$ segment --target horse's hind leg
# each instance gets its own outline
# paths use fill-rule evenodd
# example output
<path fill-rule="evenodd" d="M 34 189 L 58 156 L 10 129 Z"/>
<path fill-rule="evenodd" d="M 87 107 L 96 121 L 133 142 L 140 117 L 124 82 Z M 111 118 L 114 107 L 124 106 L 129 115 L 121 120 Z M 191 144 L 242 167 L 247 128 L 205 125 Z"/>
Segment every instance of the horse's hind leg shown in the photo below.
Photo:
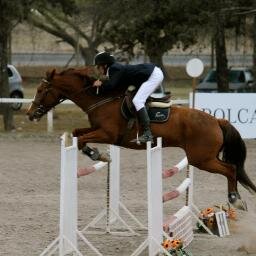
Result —
<path fill-rule="evenodd" d="M 211 160 L 202 162 L 202 163 L 196 165 L 194 165 L 200 169 L 208 171 L 208 172 L 221 174 L 227 178 L 228 186 L 228 199 L 230 203 L 234 205 L 234 207 L 245 210 L 247 209 L 246 204 L 244 201 L 242 201 L 237 189 L 237 185 L 236 168 L 234 165 L 226 163 L 216 158 Z"/>

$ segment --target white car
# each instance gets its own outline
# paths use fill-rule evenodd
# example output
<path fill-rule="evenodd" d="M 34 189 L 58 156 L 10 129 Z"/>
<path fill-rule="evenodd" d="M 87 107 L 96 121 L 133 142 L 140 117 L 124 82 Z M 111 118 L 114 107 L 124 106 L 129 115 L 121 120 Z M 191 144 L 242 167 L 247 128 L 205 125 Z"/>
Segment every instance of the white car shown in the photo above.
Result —
<path fill-rule="evenodd" d="M 13 98 L 24 98 L 24 96 L 22 84 L 22 79 L 19 73 L 16 68 L 12 65 L 8 65 L 7 68 L 9 81 L 9 85 L 10 97 Z M 22 103 L 13 103 L 12 106 L 13 110 L 18 110 L 22 107 Z"/>

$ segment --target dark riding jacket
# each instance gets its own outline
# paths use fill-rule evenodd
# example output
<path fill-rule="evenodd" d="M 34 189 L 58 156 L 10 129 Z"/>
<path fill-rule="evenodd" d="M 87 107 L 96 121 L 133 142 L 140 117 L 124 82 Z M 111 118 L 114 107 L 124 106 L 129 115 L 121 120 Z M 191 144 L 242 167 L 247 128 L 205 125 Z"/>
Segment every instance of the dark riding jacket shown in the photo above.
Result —
<path fill-rule="evenodd" d="M 155 67 L 155 65 L 151 63 L 140 64 L 134 65 L 123 65 L 118 63 L 114 63 L 109 67 L 108 71 L 108 75 L 109 79 L 105 81 L 103 81 L 103 83 L 101 87 L 104 93 L 110 91 L 119 86 L 119 87 L 128 88 L 128 86 L 133 85 L 137 88 L 139 88 L 143 82 L 147 81 L 150 76 L 152 73 Z"/>

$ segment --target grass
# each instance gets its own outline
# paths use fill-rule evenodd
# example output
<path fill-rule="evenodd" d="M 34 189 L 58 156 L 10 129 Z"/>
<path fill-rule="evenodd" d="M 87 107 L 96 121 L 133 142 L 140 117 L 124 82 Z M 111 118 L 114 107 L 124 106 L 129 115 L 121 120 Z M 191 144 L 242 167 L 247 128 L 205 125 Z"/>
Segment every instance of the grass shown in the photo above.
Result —
<path fill-rule="evenodd" d="M 89 125 L 87 117 L 77 106 L 73 105 L 65 105 L 63 104 L 56 107 L 54 111 L 54 119 L 53 123 L 54 133 L 61 134 L 65 131 L 71 132 L 74 128 L 83 127 L 88 127 Z M 23 104 L 21 111 L 15 111 L 14 114 L 15 132 L 20 133 L 47 133 L 47 117 L 45 116 L 37 123 L 29 121 L 26 116 L 26 109 L 28 108 L 28 104 Z M 30 67 L 20 67 L 19 70 L 23 78 L 24 93 L 24 97 L 29 99 L 33 98 L 40 80 L 44 75 L 45 71 L 49 69 L 49 67 L 38 67 L 34 68 Z M 191 81 L 184 75 L 184 71 L 180 68 L 181 69 L 176 69 L 176 76 L 169 83 L 165 84 L 165 91 L 171 91 L 172 97 L 174 99 L 188 99 L 189 92 L 192 90 Z M 3 121 L 0 124 L 0 132 L 4 132 Z M 173 75 L 173 69 L 169 72 Z"/>

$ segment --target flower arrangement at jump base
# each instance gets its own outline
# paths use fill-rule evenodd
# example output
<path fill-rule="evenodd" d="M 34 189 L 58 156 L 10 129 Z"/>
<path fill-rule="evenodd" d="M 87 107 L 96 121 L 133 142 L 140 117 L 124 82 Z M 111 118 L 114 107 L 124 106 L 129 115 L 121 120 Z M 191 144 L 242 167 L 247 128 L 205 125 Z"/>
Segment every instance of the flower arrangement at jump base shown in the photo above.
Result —
<path fill-rule="evenodd" d="M 180 239 L 168 240 L 170 239 L 165 239 L 162 244 L 162 245 L 171 255 L 176 256 L 191 256 L 193 255 L 189 253 L 183 249 L 183 244 L 181 240 Z"/>
<path fill-rule="evenodd" d="M 227 220 L 237 220 L 237 214 L 234 208 L 231 208 L 229 203 L 227 207 L 226 207 L 222 205 L 219 206 L 215 205 L 215 208 L 213 207 L 209 207 L 202 210 L 199 215 L 199 218 L 204 224 L 207 227 L 211 230 L 213 234 L 217 235 L 222 236 L 219 231 L 220 231 L 220 225 L 225 225 L 225 220 L 228 224 Z M 205 230 L 202 225 L 198 222 L 197 227 L 200 232 L 205 232 Z M 223 212 L 223 214 L 222 218 L 220 221 L 217 216 L 219 212 Z M 214 209 L 218 208 L 219 210 Z M 225 218 L 223 218 L 224 215 Z"/>

